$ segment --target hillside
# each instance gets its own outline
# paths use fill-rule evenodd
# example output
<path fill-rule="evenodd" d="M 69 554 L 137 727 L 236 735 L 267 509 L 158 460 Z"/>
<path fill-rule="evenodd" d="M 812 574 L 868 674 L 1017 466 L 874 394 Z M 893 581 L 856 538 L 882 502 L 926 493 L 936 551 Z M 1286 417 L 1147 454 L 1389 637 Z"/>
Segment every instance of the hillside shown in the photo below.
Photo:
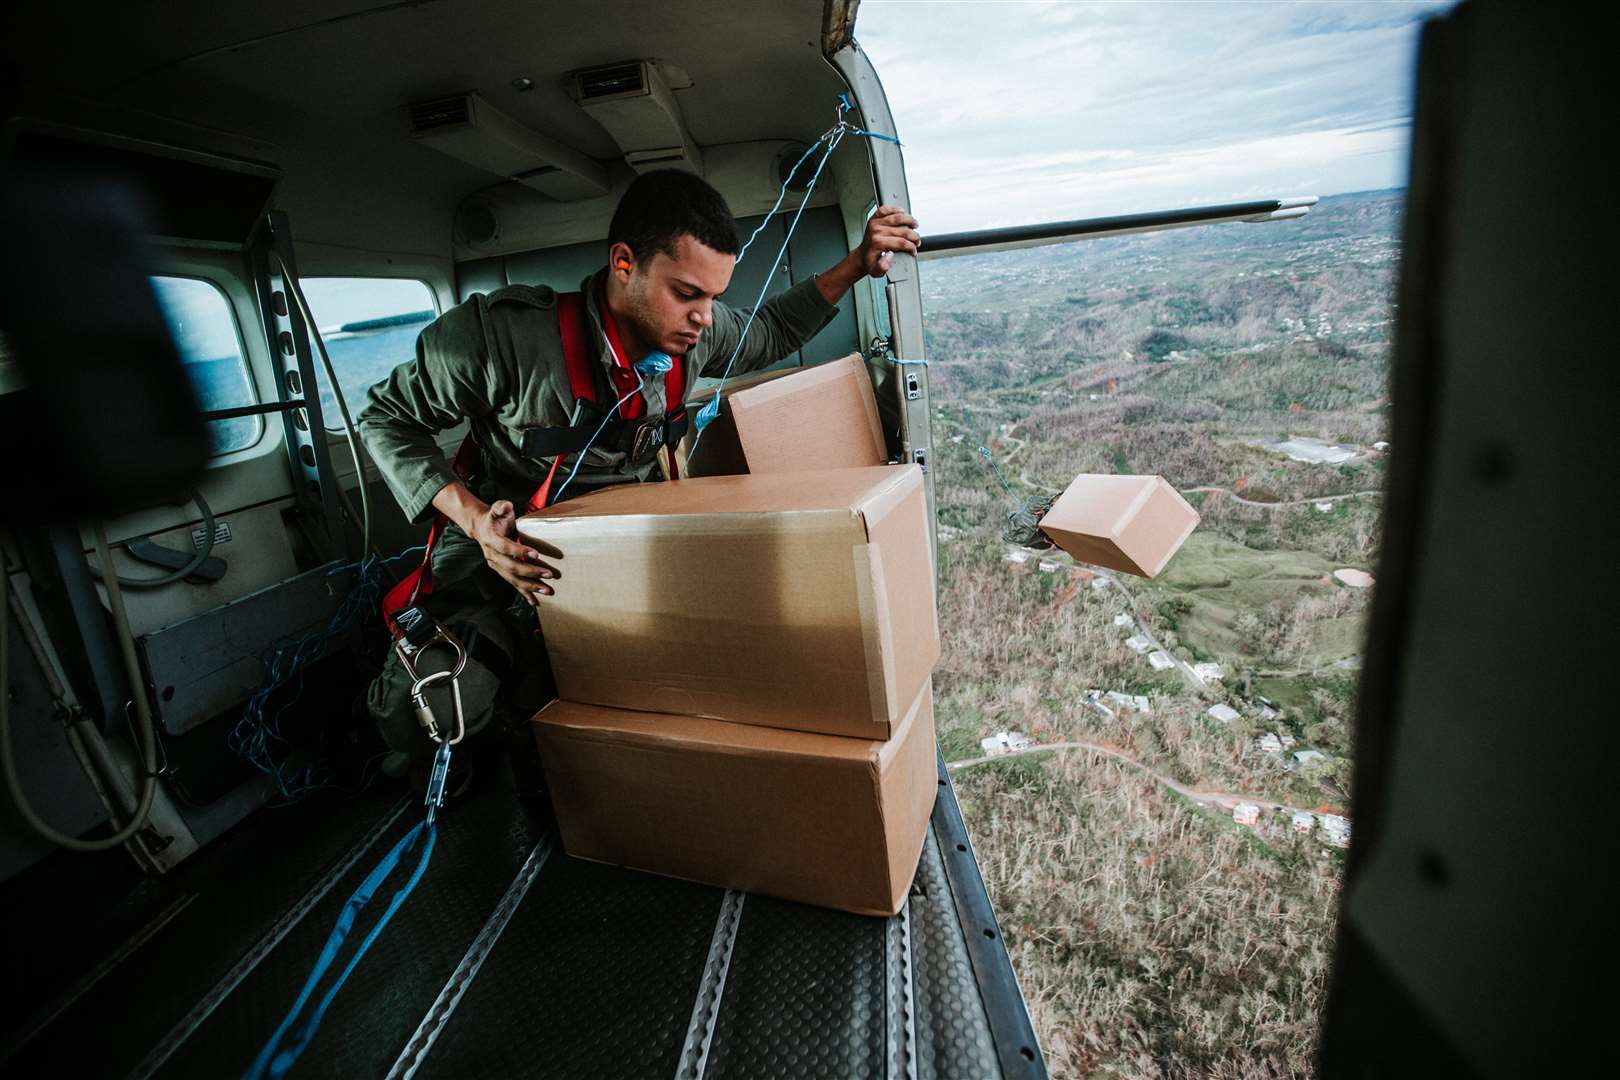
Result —
<path fill-rule="evenodd" d="M 939 518 L 943 659 L 936 683 L 941 737 L 956 783 L 1055 1075 L 1294 1075 L 1310 1073 L 1343 855 L 1320 817 L 1296 832 L 1295 810 L 1347 817 L 1354 694 L 1370 590 L 1342 585 L 1334 570 L 1376 571 L 1387 432 L 1387 385 L 1401 192 L 1328 197 L 1303 221 L 1262 225 L 1235 224 L 952 259 L 923 265 Z M 1059 490 L 1079 472 L 1162 474 L 1200 508 L 1204 522 L 1158 580 L 1096 575 L 1054 551 L 1016 562 L 1000 534 L 1003 513 L 1024 496 Z M 985 760 L 980 741 L 1001 731 L 1082 747 Z M 1181 665 L 1157 671 L 1126 639 L 1146 634 L 1183 664 L 1216 663 L 1221 675 L 1201 679 Z M 1250 826 L 1233 823 L 1230 807 L 1244 795 L 1282 805 Z M 987 445 L 1012 491 L 1004 490 L 977 451 Z M 1146 710 L 1088 691 L 1143 696 Z M 1238 715 L 1223 722 L 1208 713 L 1219 703 Z"/>

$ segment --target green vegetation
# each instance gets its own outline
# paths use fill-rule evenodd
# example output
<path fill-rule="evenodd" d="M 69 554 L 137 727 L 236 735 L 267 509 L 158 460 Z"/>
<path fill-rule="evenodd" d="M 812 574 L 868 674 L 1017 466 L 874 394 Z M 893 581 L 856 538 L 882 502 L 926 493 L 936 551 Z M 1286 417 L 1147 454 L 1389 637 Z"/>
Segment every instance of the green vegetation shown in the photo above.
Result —
<path fill-rule="evenodd" d="M 939 520 L 957 531 L 940 547 L 942 662 L 935 682 L 941 743 L 948 760 L 978 759 L 980 738 L 1010 728 L 1044 744 L 1074 740 L 1122 756 L 1199 796 L 1195 801 L 1107 752 L 1058 750 L 964 767 L 955 774 L 965 813 L 1055 1077 L 1309 1075 L 1328 965 L 1342 854 L 1318 833 L 1295 834 L 1286 813 L 1266 815 L 1256 829 L 1234 824 L 1212 793 L 1256 796 L 1290 806 L 1346 814 L 1356 669 L 1370 596 L 1333 580 L 1334 569 L 1377 567 L 1384 457 L 1371 444 L 1385 438 L 1398 192 L 1328 198 L 1305 220 L 1284 225 L 1230 225 L 929 263 L 925 277 Z M 1118 575 L 1103 587 L 1059 552 L 1056 573 L 1006 561 L 1000 519 L 1012 503 L 975 451 L 989 445 L 1017 496 L 1060 490 L 1076 473 L 1158 473 L 1189 494 L 1203 524 L 1155 582 Z M 1157 671 L 1125 644 L 1139 616 L 1161 645 L 1186 662 L 1216 661 L 1224 676 L 1201 687 L 1179 669 Z M 1338 466 L 1294 461 L 1263 444 L 1302 436 L 1361 449 Z M 1256 746 L 1268 734 L 1329 756 L 1305 767 Z M 1094 689 L 1147 696 L 1150 712 L 1086 695 Z M 1230 724 L 1206 715 L 1216 702 L 1238 710 Z M 1366 492 L 1317 509 L 1316 498 Z"/>

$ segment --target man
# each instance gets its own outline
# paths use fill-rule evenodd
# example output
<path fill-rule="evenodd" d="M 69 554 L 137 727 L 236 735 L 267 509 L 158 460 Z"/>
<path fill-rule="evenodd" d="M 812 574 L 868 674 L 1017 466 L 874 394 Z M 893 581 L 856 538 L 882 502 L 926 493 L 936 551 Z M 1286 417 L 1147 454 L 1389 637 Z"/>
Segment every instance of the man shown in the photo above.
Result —
<path fill-rule="evenodd" d="M 586 408 L 573 390 L 564 354 L 558 295 L 548 288 L 514 285 L 468 299 L 422 330 L 414 357 L 373 388 L 357 423 L 368 449 L 409 520 L 418 524 L 441 512 L 450 523 L 431 558 L 436 591 L 425 607 L 468 647 L 470 659 L 461 681 L 469 733 L 483 727 L 498 710 L 523 719 L 550 696 L 551 686 L 529 608 L 551 593 L 563 552 L 542 552 L 515 539 L 515 519 L 543 483 L 553 499 L 570 474 L 566 498 L 608 484 L 663 479 L 664 457 L 604 439 L 579 452 L 536 455 L 533 448 L 558 446 L 554 437 L 596 428 L 597 415 L 616 425 L 620 416 L 653 418 L 680 413 L 669 377 L 631 375 L 631 370 L 656 353 L 679 359 L 684 380 L 721 376 L 735 351 L 731 375 L 763 368 L 800 348 L 833 318 L 836 304 L 861 277 L 886 274 L 894 252 L 917 252 L 917 222 L 898 208 L 884 206 L 869 220 L 861 244 L 828 270 L 777 295 L 761 306 L 744 338 L 748 313 L 715 301 L 729 286 L 740 245 L 734 219 L 721 194 L 696 175 L 672 170 L 643 174 L 624 193 L 610 224 L 606 267 L 581 283 L 584 329 L 597 410 Z M 422 773 L 431 745 L 418 726 L 403 669 L 391 654 L 367 701 L 391 752 L 382 765 L 389 774 Z M 457 476 L 437 445 L 436 434 L 468 420 L 479 460 L 466 480 Z M 448 698 L 433 705 L 441 721 L 450 719 Z"/>

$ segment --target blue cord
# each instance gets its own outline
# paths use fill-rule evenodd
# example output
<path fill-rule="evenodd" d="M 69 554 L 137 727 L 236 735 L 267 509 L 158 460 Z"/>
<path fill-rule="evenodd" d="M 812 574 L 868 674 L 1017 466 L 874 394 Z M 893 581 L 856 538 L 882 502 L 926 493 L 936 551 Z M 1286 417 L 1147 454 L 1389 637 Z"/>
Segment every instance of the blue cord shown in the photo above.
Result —
<path fill-rule="evenodd" d="M 333 1000 L 360 961 L 423 877 L 433 852 L 437 831 L 424 820 L 408 832 L 350 895 L 306 981 L 286 1016 L 245 1073 L 244 1080 L 278 1080 L 286 1074 L 314 1037 Z M 361 912 L 402 859 L 425 836 L 418 863 L 409 879 L 394 895 L 385 911 L 360 943 L 351 958 L 302 1025 L 288 1037 L 288 1033 L 335 959 Z"/>
<path fill-rule="evenodd" d="M 689 460 L 695 456 L 703 432 L 718 416 L 722 390 L 765 296 L 775 272 L 787 250 L 799 220 L 812 197 L 815 185 L 832 153 L 846 133 L 889 141 L 899 145 L 897 138 L 852 126 L 843 118 L 853 107 L 846 93 L 839 93 L 835 124 L 806 150 L 785 179 L 776 201 L 739 253 L 738 262 L 785 200 L 792 179 L 817 146 L 826 143 L 826 147 L 791 223 L 775 262 L 764 278 L 765 283 L 749 314 L 742 331 L 711 398 L 696 414 L 693 421 L 696 431 L 688 456 Z M 895 361 L 899 363 L 925 364 L 927 361 Z"/>
<path fill-rule="evenodd" d="M 362 560 L 330 568 L 328 577 L 353 571 L 357 580 L 324 626 L 278 646 L 267 661 L 265 683 L 245 703 L 242 714 L 227 737 L 227 744 L 233 752 L 275 780 L 278 795 L 285 801 L 294 801 L 315 790 L 330 786 L 311 763 L 297 769 L 280 755 L 287 742 L 280 729 L 283 716 L 301 697 L 307 665 L 320 658 L 334 639 L 347 632 L 365 613 L 375 608 L 382 596 L 381 567 L 424 549 L 421 545 L 384 559 L 368 554 Z M 291 685 L 293 692 L 279 708 L 267 715 L 266 711 L 275 693 Z"/>
<path fill-rule="evenodd" d="M 770 271 L 765 275 L 764 282 L 711 398 L 694 417 L 696 432 L 688 456 L 689 461 L 695 455 L 703 432 L 718 415 L 721 392 L 767 292 L 776 271 L 787 251 L 797 225 L 813 195 L 814 188 L 828 160 L 841 139 L 841 131 L 831 137 L 812 177 L 803 199 L 788 227 L 783 243 Z"/>
<path fill-rule="evenodd" d="M 551 500 L 553 504 L 561 500 L 562 495 L 574 478 L 586 455 L 609 421 L 623 404 L 644 387 L 645 377 L 664 374 L 673 368 L 673 359 L 666 353 L 654 351 L 632 365 L 638 380 L 637 385 L 620 398 L 604 417 L 601 423 L 582 449 L 577 454 L 573 465 L 566 479 Z"/>
<path fill-rule="evenodd" d="M 1011 497 L 1017 497 L 1010 487 L 997 466 L 988 447 L 981 445 L 978 452 L 990 466 L 994 475 L 1005 491 Z"/>
<path fill-rule="evenodd" d="M 776 201 L 739 251 L 735 264 L 740 265 L 748 249 L 766 226 L 785 200 L 792 180 L 804 162 L 827 137 L 823 135 L 810 145 L 797 161 L 784 181 Z"/>
<path fill-rule="evenodd" d="M 903 145 L 898 138 L 891 136 L 858 128 L 851 127 L 850 132 L 855 135 L 878 139 L 891 142 L 897 145 Z"/>

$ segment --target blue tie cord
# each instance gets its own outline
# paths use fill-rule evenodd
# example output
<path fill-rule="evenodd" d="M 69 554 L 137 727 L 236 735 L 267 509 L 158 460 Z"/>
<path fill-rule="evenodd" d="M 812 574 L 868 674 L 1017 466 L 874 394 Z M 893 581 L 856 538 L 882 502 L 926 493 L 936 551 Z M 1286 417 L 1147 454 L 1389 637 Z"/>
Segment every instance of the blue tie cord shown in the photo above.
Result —
<path fill-rule="evenodd" d="M 553 505 L 561 499 L 562 495 L 574 478 L 587 453 L 620 407 L 643 388 L 645 378 L 670 372 L 673 365 L 672 357 L 660 351 L 654 351 L 634 363 L 633 368 L 638 377 L 637 385 L 620 398 L 607 413 L 584 447 L 578 453 L 567 477 L 551 501 Z"/>
<path fill-rule="evenodd" d="M 736 346 L 728 360 L 712 397 L 692 418 L 696 433 L 688 457 L 694 457 L 703 432 L 718 416 L 722 390 L 765 296 L 775 272 L 787 250 L 797 224 L 812 196 L 816 183 L 833 151 L 847 134 L 880 139 L 900 144 L 897 138 L 855 127 L 845 120 L 845 114 L 854 108 L 847 94 L 838 95 L 838 105 L 834 125 L 814 142 L 797 161 L 783 183 L 778 198 L 738 253 L 738 264 L 751 245 L 785 201 L 790 183 L 817 147 L 825 144 L 825 148 L 808 185 L 804 196 L 788 228 L 786 237 L 770 272 L 765 275 L 765 283 L 750 312 Z"/>
<path fill-rule="evenodd" d="M 704 431 L 718 415 L 721 393 L 765 297 L 775 273 L 788 249 L 794 232 L 813 195 L 814 189 L 832 153 L 849 127 L 842 120 L 843 107 L 840 106 L 838 122 L 818 139 L 794 167 L 794 173 L 817 146 L 826 145 L 801 201 L 788 227 L 785 237 L 771 268 L 764 277 L 764 282 L 745 323 L 711 398 L 696 414 L 693 421 L 697 432 L 688 456 L 694 457 Z M 776 205 L 780 206 L 786 194 L 791 175 L 784 183 Z M 763 221 L 755 233 L 765 226 Z"/>
<path fill-rule="evenodd" d="M 227 735 L 227 746 L 250 765 L 273 778 L 280 799 L 293 803 L 314 790 L 335 786 L 327 770 L 309 762 L 300 763 L 284 752 L 287 742 L 280 729 L 281 718 L 299 699 L 307 666 L 321 658 L 331 642 L 341 637 L 377 605 L 383 591 L 382 568 L 425 549 L 419 545 L 384 559 L 369 553 L 359 561 L 330 568 L 327 577 L 353 572 L 356 579 L 326 624 L 295 639 L 280 641 L 265 661 L 264 685 L 246 702 L 242 714 Z M 278 708 L 269 709 L 276 693 L 289 686 L 292 692 Z"/>
<path fill-rule="evenodd" d="M 309 976 L 289 1012 L 244 1075 L 244 1080 L 277 1080 L 284 1077 L 314 1037 L 327 1010 L 346 980 L 424 875 L 434 848 L 436 830 L 424 820 L 407 833 L 371 872 L 347 900 Z M 307 1019 L 288 1035 L 319 983 L 335 961 L 359 914 L 406 854 L 420 843 L 421 851 L 417 865 L 406 883 L 393 895 L 391 901 Z"/>
<path fill-rule="evenodd" d="M 851 128 L 850 133 L 860 136 L 878 139 L 890 142 L 896 145 L 903 145 L 898 138 L 888 135 L 859 128 Z"/>

